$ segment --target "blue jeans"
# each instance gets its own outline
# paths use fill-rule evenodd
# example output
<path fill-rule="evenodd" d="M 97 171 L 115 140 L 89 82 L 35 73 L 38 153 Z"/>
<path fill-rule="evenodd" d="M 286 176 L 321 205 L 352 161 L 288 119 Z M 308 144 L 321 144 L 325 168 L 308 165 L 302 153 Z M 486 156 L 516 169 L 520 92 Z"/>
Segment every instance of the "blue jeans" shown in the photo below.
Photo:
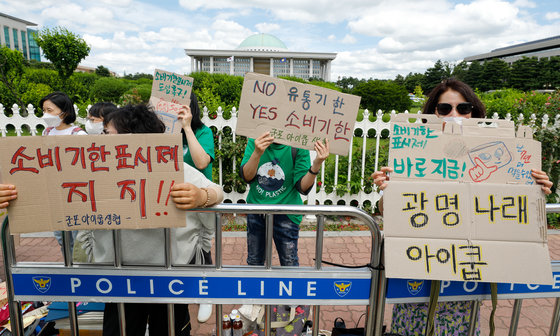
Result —
<path fill-rule="evenodd" d="M 54 231 L 54 236 L 56 239 L 61 249 L 62 254 L 64 255 L 64 250 L 62 244 L 63 244 L 63 240 L 62 238 L 64 231 Z M 78 231 L 71 231 L 70 242 L 70 254 L 72 257 L 73 253 L 73 250 L 74 242 L 76 238 Z"/>
<path fill-rule="evenodd" d="M 273 215 L 273 238 L 279 257 L 281 266 L 299 266 L 298 251 L 299 225 L 295 223 L 285 215 Z M 264 265 L 265 259 L 266 231 L 266 220 L 264 215 L 247 214 L 247 238 L 248 254 L 247 261 L 248 265 Z"/>

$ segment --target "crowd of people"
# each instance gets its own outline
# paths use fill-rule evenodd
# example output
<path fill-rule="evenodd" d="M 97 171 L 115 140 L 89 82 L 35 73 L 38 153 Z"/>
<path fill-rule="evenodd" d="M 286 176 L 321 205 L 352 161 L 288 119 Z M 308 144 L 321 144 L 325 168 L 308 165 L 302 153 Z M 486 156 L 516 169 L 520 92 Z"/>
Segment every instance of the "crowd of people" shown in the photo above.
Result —
<path fill-rule="evenodd" d="M 250 185 L 246 203 L 263 204 L 303 204 L 301 196 L 310 192 L 322 164 L 330 154 L 328 141 L 318 141 L 313 145 L 317 155 L 311 163 L 309 151 L 276 143 L 268 131 L 248 141 L 240 169 L 241 176 Z M 166 127 L 149 105 L 142 104 L 117 107 L 110 103 L 98 103 L 90 108 L 84 130 L 73 125 L 76 115 L 71 101 L 65 93 L 55 92 L 44 97 L 40 104 L 46 126 L 43 135 L 65 135 L 147 133 L 163 133 Z M 223 189 L 212 181 L 212 163 L 214 159 L 214 141 L 211 129 L 202 123 L 196 95 L 191 94 L 191 105 L 183 106 L 178 115 L 182 130 L 184 173 L 184 182 L 172 186 L 171 197 L 177 208 L 184 210 L 213 206 L 223 201 Z M 170 229 L 174 264 L 212 265 L 211 243 L 215 228 L 211 213 L 185 211 L 186 226 Z M 486 114 L 484 106 L 469 86 L 457 80 L 450 79 L 444 81 L 431 91 L 422 112 L 436 115 L 446 121 L 460 122 L 462 118 L 484 118 Z M 124 263 L 163 264 L 164 229 L 123 230 L 121 235 L 122 257 Z M 151 335 L 167 334 L 167 305 L 152 303 L 129 303 L 125 305 L 127 335 L 145 335 L 147 323 Z M 273 237 L 281 266 L 298 266 L 298 240 L 301 215 L 274 215 L 273 220 Z M 81 254 L 82 261 L 99 262 L 110 262 L 114 261 L 113 236 L 110 230 L 73 231 L 74 256 Z M 470 302 L 438 303 L 435 326 L 437 335 L 463 335 L 469 326 Z M 391 332 L 401 335 L 422 335 L 427 317 L 427 304 L 395 304 Z M 247 264 L 252 265 L 263 265 L 265 256 L 265 215 L 247 215 Z M 177 335 L 190 335 L 189 311 L 187 304 L 175 304 L 175 329 Z M 117 304 L 106 304 L 103 325 L 104 335 L 119 335 Z M 0 209 L 5 208 L 19 195 L 15 185 L 0 184 Z M 371 175 L 378 190 L 384 190 L 390 182 L 391 167 L 384 167 Z M 544 171 L 533 171 L 532 175 L 545 194 L 550 194 L 552 185 Z M 198 320 L 207 321 L 212 311 L 211 305 L 200 305 Z M 58 241 L 62 245 L 61 232 L 55 232 Z M 383 197 L 379 202 L 379 209 L 383 212 Z M 477 336 L 481 332 L 477 324 Z"/>

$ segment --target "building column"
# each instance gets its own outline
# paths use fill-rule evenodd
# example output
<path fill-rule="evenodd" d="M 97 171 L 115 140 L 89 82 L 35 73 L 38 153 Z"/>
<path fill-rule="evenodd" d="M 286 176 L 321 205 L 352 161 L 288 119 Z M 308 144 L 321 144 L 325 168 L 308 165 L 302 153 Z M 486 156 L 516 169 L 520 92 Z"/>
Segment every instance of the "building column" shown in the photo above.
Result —
<path fill-rule="evenodd" d="M 25 41 L 27 53 L 26 58 L 28 60 L 30 60 L 30 51 L 29 40 L 29 36 L 27 35 L 27 31 L 25 31 L 25 33 L 26 43 Z"/>
<path fill-rule="evenodd" d="M 20 47 L 20 49 L 19 49 L 22 53 L 23 55 L 23 42 L 21 36 L 21 31 L 19 30 L 17 30 L 17 38 L 19 42 L 18 44 Z"/>
<path fill-rule="evenodd" d="M 290 58 L 290 76 L 294 76 L 293 62 L 293 58 Z"/>
<path fill-rule="evenodd" d="M 191 72 L 196 72 L 195 65 L 195 58 L 193 57 L 191 57 Z"/>
<path fill-rule="evenodd" d="M 274 59 L 272 58 L 270 58 L 270 65 L 269 74 L 270 76 L 274 76 Z"/>
<path fill-rule="evenodd" d="M 2 46 L 6 46 L 6 43 L 4 35 L 5 35 L 4 32 L 4 26 L 0 25 L 0 45 Z"/>
<path fill-rule="evenodd" d="M 313 75 L 313 59 L 309 59 L 309 77 L 312 77 Z"/>
<path fill-rule="evenodd" d="M 229 70 L 230 75 L 234 75 L 234 68 L 235 56 L 232 56 L 232 59 L 230 63 L 230 72 Z"/>
<path fill-rule="evenodd" d="M 327 63 L 326 70 L 325 81 L 329 82 L 330 81 L 331 65 L 331 60 L 328 60 Z"/>
<path fill-rule="evenodd" d="M 213 56 L 210 56 L 210 72 L 208 72 L 212 74 L 214 70 L 214 66 L 213 62 L 214 60 Z"/>

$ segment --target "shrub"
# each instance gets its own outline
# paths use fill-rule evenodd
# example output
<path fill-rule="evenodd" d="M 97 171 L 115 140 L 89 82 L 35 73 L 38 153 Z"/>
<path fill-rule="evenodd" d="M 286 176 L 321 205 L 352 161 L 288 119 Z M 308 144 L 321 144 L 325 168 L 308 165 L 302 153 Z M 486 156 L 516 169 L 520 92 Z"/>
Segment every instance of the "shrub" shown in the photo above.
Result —
<path fill-rule="evenodd" d="M 22 99 L 25 105 L 32 104 L 36 108 L 38 108 L 40 100 L 47 95 L 53 91 L 51 87 L 45 84 L 39 83 L 27 83 L 25 91 L 22 96 Z"/>
<path fill-rule="evenodd" d="M 128 86 L 123 80 L 112 77 L 102 77 L 97 79 L 91 90 L 90 95 L 91 100 L 95 102 L 112 102 L 118 104 L 121 96 L 128 90 Z"/>

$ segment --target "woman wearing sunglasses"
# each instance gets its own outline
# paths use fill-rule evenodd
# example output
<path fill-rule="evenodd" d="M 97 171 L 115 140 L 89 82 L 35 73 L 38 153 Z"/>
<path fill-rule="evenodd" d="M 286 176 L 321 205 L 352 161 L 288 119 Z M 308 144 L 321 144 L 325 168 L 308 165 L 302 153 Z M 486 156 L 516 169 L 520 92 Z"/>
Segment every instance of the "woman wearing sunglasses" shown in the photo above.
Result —
<path fill-rule="evenodd" d="M 443 81 L 431 91 L 423 108 L 423 114 L 434 114 L 443 119 L 460 123 L 462 118 L 485 118 L 486 112 L 484 105 L 468 85 L 456 79 L 448 79 Z M 436 335 L 465 335 L 469 328 L 469 321 L 471 314 L 471 301 L 457 301 L 453 302 L 439 302 L 436 308 L 434 326 Z M 404 336 L 415 335 L 423 335 L 428 314 L 428 303 L 407 303 L 405 304 L 395 304 L 393 310 L 391 332 Z M 372 177 L 379 190 L 384 190 L 389 182 L 388 174 L 394 170 L 389 167 L 382 167 L 380 171 L 373 172 Z M 545 194 L 551 194 L 552 183 L 545 172 L 533 170 L 532 175 Z M 477 316 L 476 335 L 480 335 L 480 320 Z M 378 203 L 381 213 L 383 213 L 383 197 Z"/>

